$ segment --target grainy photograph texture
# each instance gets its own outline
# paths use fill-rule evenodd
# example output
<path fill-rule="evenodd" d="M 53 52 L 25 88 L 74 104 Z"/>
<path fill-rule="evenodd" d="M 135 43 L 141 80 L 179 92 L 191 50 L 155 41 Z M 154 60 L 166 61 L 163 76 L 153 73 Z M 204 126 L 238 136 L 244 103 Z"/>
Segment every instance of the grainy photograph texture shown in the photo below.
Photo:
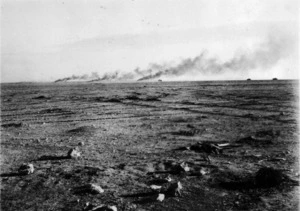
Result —
<path fill-rule="evenodd" d="M 202 211 L 274 210 L 297 211 L 299 207 L 299 119 L 299 3 L 295 0 L 159 0 L 130 0 L 126 1 L 106 0 L 2 0 L 1 5 L 1 169 L 0 173 L 1 189 L 1 210 L 101 211 L 180 211 Z"/>

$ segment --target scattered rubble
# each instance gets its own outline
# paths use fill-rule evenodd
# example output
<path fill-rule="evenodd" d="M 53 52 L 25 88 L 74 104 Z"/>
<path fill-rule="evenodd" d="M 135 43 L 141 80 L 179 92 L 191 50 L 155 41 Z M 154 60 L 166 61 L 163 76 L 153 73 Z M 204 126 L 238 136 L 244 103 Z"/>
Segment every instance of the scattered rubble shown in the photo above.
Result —
<path fill-rule="evenodd" d="M 19 167 L 18 172 L 21 174 L 28 175 L 33 173 L 34 172 L 34 168 L 33 164 L 23 164 Z"/>
<path fill-rule="evenodd" d="M 117 211 L 117 207 L 113 205 L 114 206 L 104 205 L 95 206 L 89 203 L 86 203 L 86 207 L 85 205 L 84 211 Z"/>
<path fill-rule="evenodd" d="M 190 171 L 190 167 L 184 162 L 181 163 L 173 167 L 173 171 L 176 173 L 180 174 L 181 173 L 188 172 Z"/>
<path fill-rule="evenodd" d="M 162 187 L 163 186 L 154 185 L 150 185 L 150 188 L 155 191 L 160 191 Z"/>
<path fill-rule="evenodd" d="M 78 194 L 83 193 L 87 193 L 96 194 L 103 193 L 104 191 L 99 185 L 95 184 L 88 184 L 86 185 L 74 188 L 74 193 Z"/>
<path fill-rule="evenodd" d="M 155 200 L 162 202 L 165 198 L 165 194 L 159 193 L 157 199 Z"/>
<path fill-rule="evenodd" d="M 182 187 L 183 189 L 181 182 L 179 182 L 171 184 L 167 191 L 168 195 L 173 196 L 179 196 L 183 195 L 181 193 Z"/>
<path fill-rule="evenodd" d="M 77 148 L 73 148 L 75 149 L 70 149 L 68 152 L 67 157 L 76 159 L 80 157 L 81 155 L 81 153 L 79 152 Z"/>

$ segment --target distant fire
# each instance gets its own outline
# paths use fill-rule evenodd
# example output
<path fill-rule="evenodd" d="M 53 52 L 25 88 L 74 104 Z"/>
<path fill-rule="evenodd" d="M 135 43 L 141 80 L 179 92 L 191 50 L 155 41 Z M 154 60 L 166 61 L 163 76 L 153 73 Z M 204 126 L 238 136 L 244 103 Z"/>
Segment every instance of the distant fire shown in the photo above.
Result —
<path fill-rule="evenodd" d="M 194 58 L 190 58 L 184 59 L 176 65 L 156 64 L 150 64 L 148 68 L 143 70 L 137 68 L 131 72 L 127 73 L 117 71 L 110 73 L 106 73 L 101 77 L 95 72 L 90 75 L 85 75 L 77 76 L 75 75 L 61 79 L 56 80 L 55 82 L 61 82 L 81 80 L 88 81 L 135 81 L 154 80 L 181 77 L 188 74 L 193 75 L 201 74 L 202 75 L 218 76 L 229 72 L 234 73 L 242 73 L 257 69 L 267 70 L 275 66 L 279 61 L 287 56 L 290 45 L 290 41 L 279 36 L 278 37 L 270 36 L 267 40 L 259 45 L 251 51 L 240 53 L 226 61 L 222 61 L 215 57 L 212 57 L 208 55 L 207 51 L 204 51 Z"/>

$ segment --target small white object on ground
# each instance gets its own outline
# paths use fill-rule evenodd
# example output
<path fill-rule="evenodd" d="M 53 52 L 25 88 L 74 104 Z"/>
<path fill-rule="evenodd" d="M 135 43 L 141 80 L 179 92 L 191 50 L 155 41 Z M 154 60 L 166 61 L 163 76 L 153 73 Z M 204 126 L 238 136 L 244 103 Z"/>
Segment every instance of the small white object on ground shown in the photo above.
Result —
<path fill-rule="evenodd" d="M 184 162 L 182 162 L 179 166 L 179 170 L 185 172 L 191 171 L 190 170 L 190 169 L 186 163 Z"/>
<path fill-rule="evenodd" d="M 200 169 L 200 173 L 201 175 L 205 175 L 209 172 L 208 171 L 202 168 Z"/>
<path fill-rule="evenodd" d="M 22 164 L 19 169 L 18 172 L 21 174 L 27 174 L 25 175 L 32 174 L 34 172 L 34 168 L 33 164 Z"/>
<path fill-rule="evenodd" d="M 104 191 L 99 185 L 93 184 L 89 184 L 91 191 L 91 192 L 98 193 L 103 193 Z"/>
<path fill-rule="evenodd" d="M 178 183 L 174 183 L 169 187 L 168 192 L 170 195 L 175 196 L 181 196 L 181 189 L 183 188 L 181 182 L 176 182 Z"/>
<path fill-rule="evenodd" d="M 90 193 L 95 194 L 103 193 L 104 191 L 99 185 L 95 184 L 88 184 L 86 185 L 74 188 L 74 191 L 78 193 L 82 192 L 86 193 Z"/>
<path fill-rule="evenodd" d="M 150 188 L 153 190 L 159 190 L 163 187 L 162 186 L 154 185 L 150 185 Z"/>
<path fill-rule="evenodd" d="M 117 207 L 115 206 L 111 206 L 103 205 L 95 206 L 88 204 L 84 210 L 85 211 L 117 211 Z"/>
<path fill-rule="evenodd" d="M 81 155 L 81 154 L 75 147 L 74 149 L 70 149 L 68 152 L 68 157 L 72 158 L 76 158 L 75 159 L 80 157 Z"/>
<path fill-rule="evenodd" d="M 165 194 L 159 193 L 157 199 L 155 200 L 162 202 L 165 198 Z"/>

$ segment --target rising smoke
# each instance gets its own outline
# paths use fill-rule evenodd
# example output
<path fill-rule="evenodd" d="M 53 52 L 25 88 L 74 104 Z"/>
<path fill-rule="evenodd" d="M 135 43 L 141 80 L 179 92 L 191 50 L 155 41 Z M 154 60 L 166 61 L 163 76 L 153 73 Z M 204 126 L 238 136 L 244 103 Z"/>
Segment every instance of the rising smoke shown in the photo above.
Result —
<path fill-rule="evenodd" d="M 112 73 L 106 73 L 100 78 L 97 73 L 93 73 L 90 75 L 74 76 L 58 80 L 55 82 L 79 79 L 94 81 L 119 81 L 138 80 L 138 81 L 159 79 L 160 78 L 172 78 L 189 74 L 214 75 L 219 75 L 228 72 L 245 73 L 245 72 L 258 69 L 263 70 L 267 70 L 273 67 L 282 59 L 286 58 L 290 53 L 294 43 L 288 38 L 285 36 L 269 36 L 267 40 L 251 50 L 241 52 L 230 59 L 223 61 L 215 57 L 209 56 L 208 51 L 204 51 L 194 58 L 187 58 L 175 65 L 157 64 L 150 64 L 148 68 L 143 70 L 139 68 L 137 68 L 131 72 L 127 73 L 116 71 Z"/>
<path fill-rule="evenodd" d="M 100 78 L 97 72 L 92 72 L 90 75 L 86 74 L 78 76 L 74 75 L 70 76 L 72 77 L 68 77 L 60 79 L 59 79 L 53 82 L 60 82 L 75 81 L 81 81 L 85 80 L 84 81 L 88 80 L 92 81 L 93 80 L 98 80 Z"/>
<path fill-rule="evenodd" d="M 200 73 L 203 75 L 209 74 L 212 75 L 216 75 L 225 73 L 229 71 L 238 72 L 243 72 L 252 70 L 257 69 L 262 69 L 267 70 L 272 67 L 276 65 L 278 61 L 287 57 L 290 51 L 291 47 L 291 43 L 289 39 L 285 39 L 281 37 L 269 37 L 269 39 L 265 42 L 260 45 L 255 49 L 251 51 L 241 53 L 226 61 L 222 61 L 214 57 L 209 57 L 207 51 L 202 52 L 201 54 L 193 58 L 185 59 L 175 66 L 167 67 L 163 65 L 155 64 L 151 65 L 150 70 L 145 71 L 151 73 L 138 79 L 139 81 L 146 80 L 155 79 L 159 78 L 163 76 L 180 76 L 184 75 L 188 73 Z"/>

